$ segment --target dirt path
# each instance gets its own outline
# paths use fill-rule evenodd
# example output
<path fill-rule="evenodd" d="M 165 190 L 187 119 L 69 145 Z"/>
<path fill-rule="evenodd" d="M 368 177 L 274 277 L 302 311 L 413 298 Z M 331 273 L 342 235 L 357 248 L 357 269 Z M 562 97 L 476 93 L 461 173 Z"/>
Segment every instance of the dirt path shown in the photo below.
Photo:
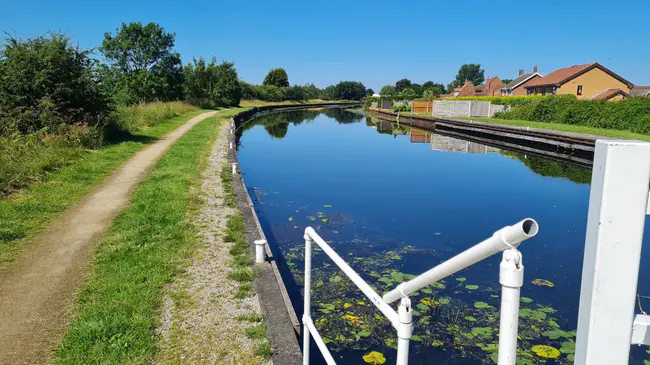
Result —
<path fill-rule="evenodd" d="M 242 316 L 261 313 L 257 295 L 245 298 L 235 299 L 238 285 L 227 276 L 233 270 L 229 248 L 232 244 L 224 240 L 224 231 L 228 217 L 236 213 L 236 208 L 228 207 L 224 202 L 224 192 L 220 175 L 223 164 L 227 162 L 226 156 L 228 145 L 229 130 L 224 123 L 212 148 L 202 179 L 200 194 L 203 198 L 198 215 L 193 217 L 193 221 L 200 229 L 200 242 L 197 252 L 188 264 L 186 272 L 178 277 L 167 287 L 163 302 L 161 325 L 156 331 L 161 335 L 160 350 L 154 362 L 158 364 L 235 364 L 262 365 L 271 363 L 255 354 L 257 343 L 245 336 L 245 329 L 254 324 L 238 319 Z"/>
<path fill-rule="evenodd" d="M 207 112 L 193 118 L 154 144 L 139 152 L 74 207 L 57 218 L 17 258 L 0 272 L 0 364 L 47 363 L 54 349 L 59 345 L 72 314 L 70 310 L 76 292 L 84 276 L 84 271 L 91 258 L 93 247 L 105 230 L 109 227 L 116 216 L 129 204 L 133 190 L 146 176 L 151 167 L 160 159 L 175 142 L 199 122 L 217 113 Z"/>

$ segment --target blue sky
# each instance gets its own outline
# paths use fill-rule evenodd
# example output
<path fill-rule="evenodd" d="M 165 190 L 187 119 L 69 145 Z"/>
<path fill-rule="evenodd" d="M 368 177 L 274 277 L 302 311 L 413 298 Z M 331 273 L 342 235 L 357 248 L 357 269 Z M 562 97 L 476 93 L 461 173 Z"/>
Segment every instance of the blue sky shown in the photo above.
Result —
<path fill-rule="evenodd" d="M 113 31 L 124 21 L 158 22 L 168 31 L 176 33 L 176 48 L 186 62 L 195 56 L 234 61 L 241 78 L 259 84 L 270 67 L 285 67 L 293 84 L 314 83 L 321 88 L 344 79 L 360 81 L 376 90 L 405 77 L 419 83 L 429 80 L 446 84 L 453 79 L 462 63 L 481 63 L 488 77 L 515 78 L 520 67 L 530 71 L 536 63 L 544 74 L 561 67 L 597 61 L 637 85 L 650 85 L 650 30 L 647 16 L 650 12 L 650 0 L 606 1 L 477 1 L 339 1 L 190 1 L 26 1 L 4 2 L 0 16 L 0 29 L 22 37 L 39 35 L 49 30 L 67 31 L 83 48 L 94 48 L 101 44 L 104 32 Z"/>

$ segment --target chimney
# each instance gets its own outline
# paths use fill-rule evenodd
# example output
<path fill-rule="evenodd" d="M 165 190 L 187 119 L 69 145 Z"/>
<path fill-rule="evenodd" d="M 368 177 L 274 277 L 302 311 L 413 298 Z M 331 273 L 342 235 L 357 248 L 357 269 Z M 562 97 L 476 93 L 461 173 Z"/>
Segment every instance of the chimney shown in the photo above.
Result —
<path fill-rule="evenodd" d="M 537 73 L 538 71 L 538 67 L 536 64 L 533 69 L 533 73 Z"/>
<path fill-rule="evenodd" d="M 524 74 L 524 70 L 522 69 L 519 70 L 519 75 L 517 76 L 522 76 Z"/>

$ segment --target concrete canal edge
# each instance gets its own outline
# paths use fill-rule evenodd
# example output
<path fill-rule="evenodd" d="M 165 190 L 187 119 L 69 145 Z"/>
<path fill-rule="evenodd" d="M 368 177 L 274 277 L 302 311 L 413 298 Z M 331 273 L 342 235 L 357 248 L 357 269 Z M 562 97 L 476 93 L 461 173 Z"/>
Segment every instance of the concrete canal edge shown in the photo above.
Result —
<path fill-rule="evenodd" d="M 274 364 L 283 365 L 297 365 L 302 364 L 302 352 L 299 344 L 300 328 L 300 322 L 292 304 L 287 289 L 262 228 L 241 173 L 233 174 L 233 186 L 237 196 L 237 207 L 244 217 L 247 242 L 254 258 L 254 241 L 264 239 L 267 243 L 265 247 L 267 259 L 265 263 L 256 265 L 258 274 L 254 282 L 255 288 L 259 298 L 261 308 L 267 324 L 269 340 L 273 349 L 272 359 Z M 253 108 L 238 114 L 232 120 L 236 127 L 256 117 L 258 113 L 277 110 L 292 110 L 319 107 L 346 105 L 355 105 L 359 103 L 320 103 L 322 104 L 284 105 L 273 105 Z M 228 162 L 236 165 L 239 173 L 239 165 L 237 153 L 236 131 L 230 135 L 229 142 L 233 147 L 228 154 Z"/>

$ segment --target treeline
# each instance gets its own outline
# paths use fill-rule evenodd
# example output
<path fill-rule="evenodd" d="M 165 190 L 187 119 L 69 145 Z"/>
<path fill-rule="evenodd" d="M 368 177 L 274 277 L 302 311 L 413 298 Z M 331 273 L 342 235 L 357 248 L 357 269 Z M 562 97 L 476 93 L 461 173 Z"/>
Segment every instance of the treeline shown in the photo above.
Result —
<path fill-rule="evenodd" d="M 363 83 L 345 81 L 321 90 L 313 85 L 290 86 L 286 72 L 281 69 L 271 70 L 260 87 L 241 81 L 233 63 L 225 61 L 219 62 L 213 57 L 209 62 L 200 57 L 183 66 L 180 55 L 175 49 L 175 34 L 168 32 L 158 24 L 124 23 L 113 33 L 107 32 L 98 50 L 102 61 L 90 50 L 79 49 L 68 35 L 54 32 L 25 40 L 10 36 L 0 48 L 0 137 L 16 133 L 29 134 L 38 131 L 58 132 L 66 126 L 82 125 L 92 129 L 108 130 L 121 124 L 114 121 L 114 112 L 121 107 L 155 102 L 185 101 L 200 106 L 237 106 L 242 98 L 274 101 L 320 99 L 360 100 L 367 94 Z"/>

